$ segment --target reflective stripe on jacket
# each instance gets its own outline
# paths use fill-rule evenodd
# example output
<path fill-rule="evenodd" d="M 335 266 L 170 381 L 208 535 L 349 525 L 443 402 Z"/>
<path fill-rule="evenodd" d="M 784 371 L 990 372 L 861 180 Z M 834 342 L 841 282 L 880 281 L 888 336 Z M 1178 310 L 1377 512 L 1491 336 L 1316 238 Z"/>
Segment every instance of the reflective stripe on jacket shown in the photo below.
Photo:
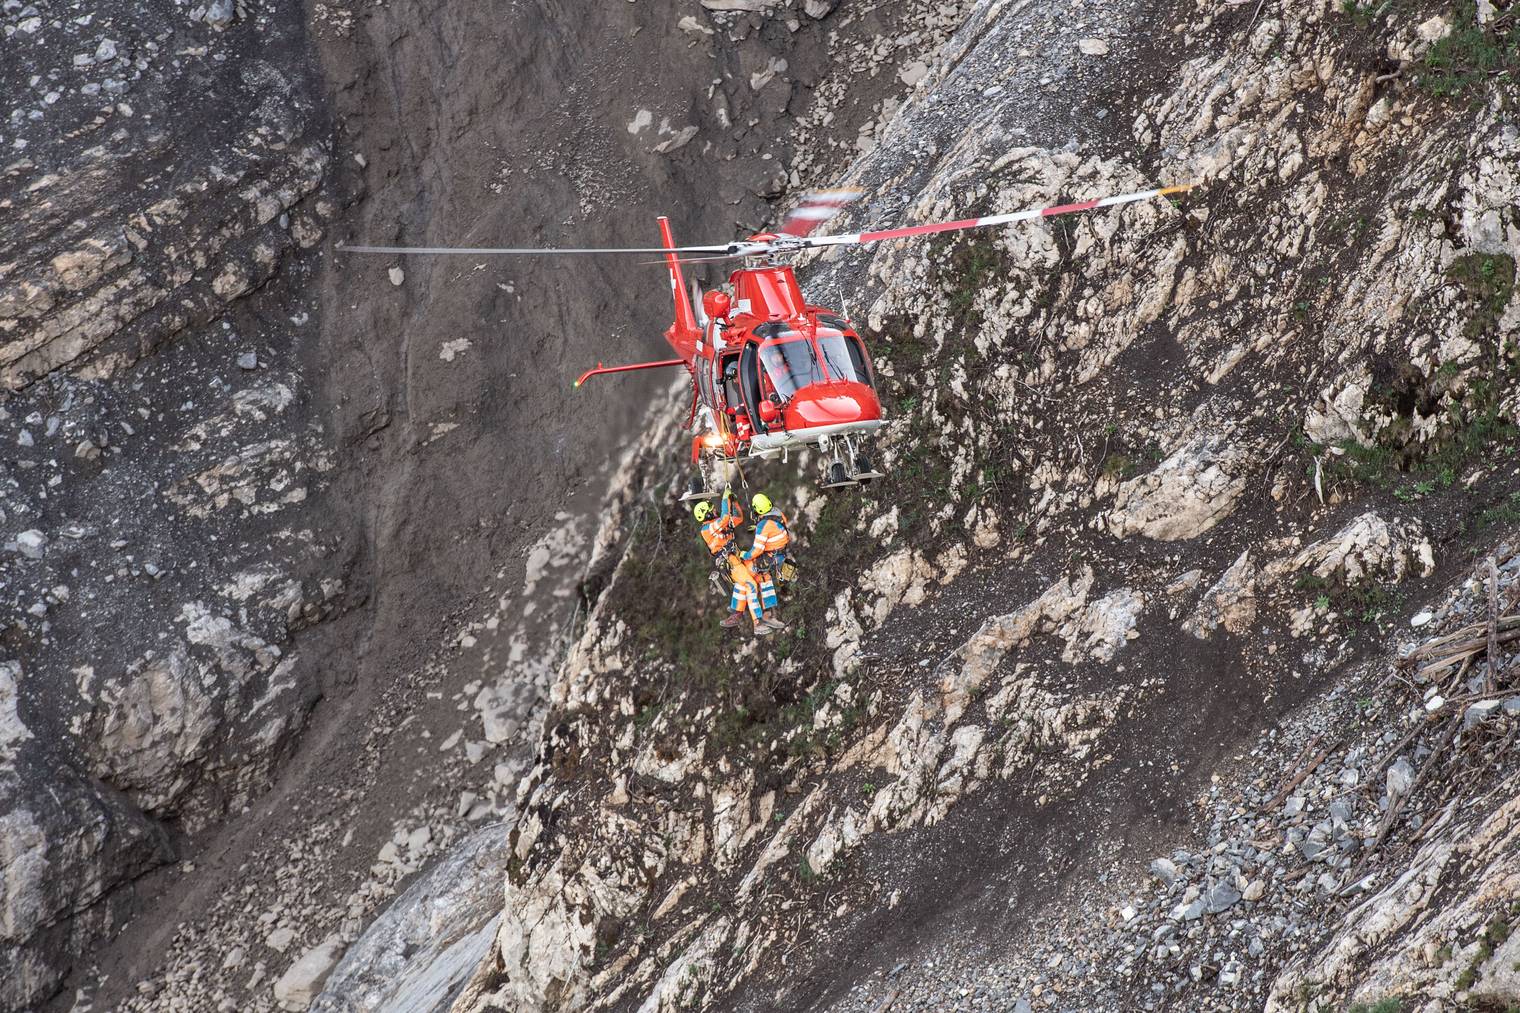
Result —
<path fill-rule="evenodd" d="M 731 543 L 737 523 L 733 517 L 728 515 L 721 515 L 702 523 L 700 533 L 711 555 L 717 556 Z"/>
<path fill-rule="evenodd" d="M 754 543 L 743 555 L 746 560 L 765 554 L 782 552 L 790 543 L 789 525 L 784 515 L 778 510 L 773 510 L 759 517 L 756 525 Z"/>

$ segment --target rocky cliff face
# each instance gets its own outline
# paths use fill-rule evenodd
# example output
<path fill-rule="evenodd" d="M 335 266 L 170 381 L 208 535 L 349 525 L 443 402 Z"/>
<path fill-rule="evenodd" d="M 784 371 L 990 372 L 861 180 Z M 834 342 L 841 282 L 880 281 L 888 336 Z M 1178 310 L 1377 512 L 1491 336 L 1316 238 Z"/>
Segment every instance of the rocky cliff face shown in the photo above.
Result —
<path fill-rule="evenodd" d="M 500 929 L 458 1009 L 878 1008 L 882 998 L 927 1010 L 980 1001 L 1019 1008 L 1234 1008 L 1402 996 L 1412 1002 L 1476 1001 L 1474 975 L 1507 992 L 1493 937 L 1470 975 L 1414 973 L 1410 953 L 1478 954 L 1471 927 L 1508 909 L 1508 810 L 1500 806 L 1513 720 L 1494 707 L 1515 676 L 1501 639 L 1486 661 L 1488 685 L 1441 690 L 1431 671 L 1387 680 L 1402 625 L 1516 521 L 1516 271 L 1520 140 L 1505 111 L 1513 101 L 1514 13 L 1413 4 L 1381 8 L 1211 4 L 1057 14 L 1032 3 L 980 3 L 866 145 L 849 178 L 870 195 L 851 223 L 962 217 L 1200 177 L 1207 186 L 1186 201 L 942 243 L 825 254 L 804 272 L 812 298 L 850 310 L 870 330 L 895 422 L 880 446 L 889 480 L 846 497 L 821 497 L 788 466 L 747 471 L 798 519 L 807 570 L 785 634 L 757 644 L 723 640 L 690 523 L 671 497 L 675 474 L 603 526 L 605 583 L 556 682 L 535 768 L 519 787 Z M 1427 831 L 1434 804 L 1473 810 Z M 1410 703 L 1442 718 L 1431 743 Z"/>
<path fill-rule="evenodd" d="M 654 352 L 669 306 L 628 296 L 648 286 L 647 267 L 612 263 L 569 275 L 549 266 L 333 259 L 332 239 L 644 243 L 656 213 L 671 213 L 684 235 L 760 222 L 802 166 L 827 164 L 867 142 L 880 109 L 939 38 L 898 27 L 926 5 L 835 13 L 833 3 L 807 3 L 778 18 L 747 10 L 620 5 L 591 20 L 580 5 L 204 3 L 152 10 L 104 0 L 63 11 L 44 4 L 3 4 L 0 82 L 14 99 L 0 133 L 0 585 L 0 856 L 0 1008 L 303 1008 L 386 902 L 461 841 L 489 856 L 502 842 L 477 830 L 515 813 L 511 792 L 532 752 L 527 732 L 581 611 L 584 562 L 629 431 L 642 431 L 651 384 L 627 383 L 570 399 L 569 379 L 599 358 Z M 398 915 L 356 947 L 351 1003 L 384 1001 L 384 973 L 363 962 L 414 953 L 416 923 Z M 846 53 L 880 79 L 845 96 L 829 61 Z M 446 996 L 480 955 L 468 948 L 433 986 Z M 924 21 L 942 33 L 960 12 L 953 4 Z M 812 131 L 789 139 L 775 125 L 796 116 Z M 458 885 L 418 888 L 411 896 L 458 896 Z"/>
<path fill-rule="evenodd" d="M 1514 4 L 1079 4 L 709 0 L 687 7 L 562 5 L 204 3 L 151 10 L 103 1 L 67 13 L 14 0 L 0 6 L 9 112 L 0 129 L 0 601 L 0 1006 L 90 1009 L 737 1008 L 1325 1008 L 1395 996 L 1428 1007 L 1513 1001 L 1513 635 L 1517 425 L 1515 260 L 1520 243 Z M 868 328 L 893 420 L 877 456 L 890 479 L 840 498 L 812 490 L 807 460 L 746 470 L 797 518 L 806 568 L 785 635 L 757 645 L 724 638 L 671 463 L 679 409 L 653 383 L 567 399 L 568 379 L 615 343 L 652 351 L 667 311 L 632 265 L 586 269 L 330 258 L 324 240 L 626 242 L 658 211 L 700 239 L 760 224 L 788 189 L 835 180 L 844 165 L 866 196 L 845 226 L 990 212 L 1198 177 L 1208 184 L 1185 201 L 965 239 L 819 256 L 803 266 L 809 292 Z"/>
<path fill-rule="evenodd" d="M 133 905 L 130 883 L 173 858 L 181 840 L 250 803 L 302 727 L 315 692 L 295 678 L 294 634 L 339 608 L 347 593 L 343 540 L 303 507 L 324 485 L 333 460 L 292 350 L 315 329 L 315 307 L 291 295 L 337 206 L 320 189 L 332 155 L 299 18 L 279 4 L 239 20 L 230 5 L 151 11 L 107 3 L 72 12 L 9 3 L 3 14 L 7 58 L 0 76 L 13 103 L 3 138 L 6 155 L 0 233 L 0 406 L 0 523 L 4 526 L 5 689 L 12 728 L 0 777 L 0 850 L 6 857 L 0 1005 L 25 1007 L 53 992 L 74 954 L 115 932 Z M 244 301 L 277 276 L 279 292 Z"/>

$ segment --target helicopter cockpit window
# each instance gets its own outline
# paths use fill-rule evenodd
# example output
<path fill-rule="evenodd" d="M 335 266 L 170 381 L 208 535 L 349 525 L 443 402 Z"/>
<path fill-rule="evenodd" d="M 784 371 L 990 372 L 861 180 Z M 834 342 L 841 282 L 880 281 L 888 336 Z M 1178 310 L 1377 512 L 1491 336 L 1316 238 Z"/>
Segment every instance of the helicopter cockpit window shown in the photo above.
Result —
<path fill-rule="evenodd" d="M 822 382 L 825 377 L 812 344 L 802 333 L 790 332 L 782 336 L 770 339 L 760 346 L 760 359 L 777 393 L 784 399 L 789 399 L 801 388 L 813 383 Z"/>
<path fill-rule="evenodd" d="M 871 380 L 862 350 L 857 339 L 836 330 L 820 327 L 817 332 L 817 341 L 829 379 L 839 381 L 850 381 L 869 384 Z"/>
<path fill-rule="evenodd" d="M 857 336 L 850 334 L 845 334 L 844 339 L 857 376 L 864 382 L 874 387 L 874 381 L 862 343 Z"/>

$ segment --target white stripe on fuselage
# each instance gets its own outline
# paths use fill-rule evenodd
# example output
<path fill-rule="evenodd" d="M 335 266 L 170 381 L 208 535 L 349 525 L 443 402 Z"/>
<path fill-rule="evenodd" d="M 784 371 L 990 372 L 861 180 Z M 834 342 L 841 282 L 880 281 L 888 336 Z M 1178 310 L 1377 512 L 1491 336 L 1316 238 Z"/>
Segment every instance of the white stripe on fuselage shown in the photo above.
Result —
<path fill-rule="evenodd" d="M 752 438 L 751 448 L 762 452 L 803 445 L 815 442 L 819 439 L 854 432 L 872 432 L 885 425 L 885 420 L 877 419 L 783 431 L 774 433 L 758 433 Z"/>

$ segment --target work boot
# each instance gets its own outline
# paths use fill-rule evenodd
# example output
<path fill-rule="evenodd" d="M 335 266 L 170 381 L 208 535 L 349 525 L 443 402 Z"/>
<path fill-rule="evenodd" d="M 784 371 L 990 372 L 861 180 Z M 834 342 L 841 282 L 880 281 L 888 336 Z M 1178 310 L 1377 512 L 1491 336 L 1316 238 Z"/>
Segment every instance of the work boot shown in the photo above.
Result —
<path fill-rule="evenodd" d="M 787 629 L 787 624 L 774 616 L 766 616 L 763 621 L 773 630 L 778 631 Z"/>
<path fill-rule="evenodd" d="M 758 638 L 767 636 L 776 631 L 773 626 L 768 625 L 764 619 L 756 622 L 754 628 L 754 636 Z"/>
<path fill-rule="evenodd" d="M 734 628 L 740 626 L 742 622 L 742 615 L 738 612 L 731 612 L 728 616 L 721 621 L 720 626 L 724 628 Z"/>

